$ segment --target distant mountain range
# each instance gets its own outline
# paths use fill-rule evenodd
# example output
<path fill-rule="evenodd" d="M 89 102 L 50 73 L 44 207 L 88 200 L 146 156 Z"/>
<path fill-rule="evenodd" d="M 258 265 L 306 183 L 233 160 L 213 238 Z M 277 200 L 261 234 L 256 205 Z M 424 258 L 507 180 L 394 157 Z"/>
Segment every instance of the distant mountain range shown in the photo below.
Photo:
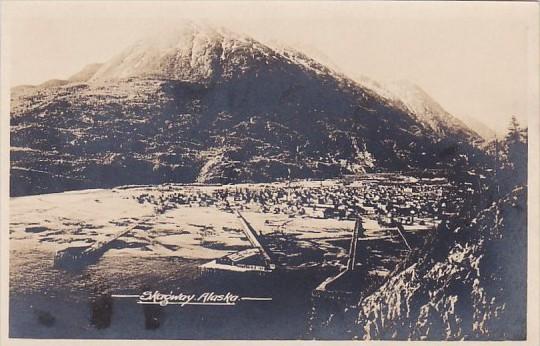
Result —
<path fill-rule="evenodd" d="M 479 136 L 485 140 L 490 140 L 494 138 L 495 132 L 486 125 L 470 117 L 464 116 L 456 117 L 452 115 L 447 111 L 423 89 L 419 86 L 407 80 L 401 80 L 383 83 L 364 76 L 361 76 L 354 79 L 360 84 L 373 90 L 397 106 L 405 111 L 416 115 L 417 119 L 436 132 L 445 131 L 445 129 L 459 128 L 470 129 L 472 137 Z"/>
<path fill-rule="evenodd" d="M 193 24 L 187 24 L 166 35 L 139 41 L 105 63 L 89 65 L 67 80 L 52 80 L 37 86 L 20 86 L 12 89 L 11 124 L 11 195 L 21 195 L 117 185 L 174 182 L 228 183 L 269 181 L 293 178 L 327 178 L 373 170 L 390 170 L 445 166 L 470 149 L 481 137 L 447 112 L 420 89 L 399 98 L 353 80 L 294 50 L 274 49 L 250 38 L 219 29 Z"/>

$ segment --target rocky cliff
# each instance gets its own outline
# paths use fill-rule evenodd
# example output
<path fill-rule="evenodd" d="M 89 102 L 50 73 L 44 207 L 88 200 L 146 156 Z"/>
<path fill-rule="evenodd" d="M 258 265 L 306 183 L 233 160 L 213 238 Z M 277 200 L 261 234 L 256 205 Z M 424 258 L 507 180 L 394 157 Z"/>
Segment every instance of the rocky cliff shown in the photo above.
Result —
<path fill-rule="evenodd" d="M 517 188 L 509 194 L 480 213 L 471 221 L 457 219 L 439 228 L 423 249 L 410 254 L 407 260 L 398 266 L 383 285 L 360 302 L 355 331 L 357 337 L 368 340 L 376 339 L 427 340 L 523 340 L 526 335 L 527 259 L 527 205 L 526 188 Z"/>

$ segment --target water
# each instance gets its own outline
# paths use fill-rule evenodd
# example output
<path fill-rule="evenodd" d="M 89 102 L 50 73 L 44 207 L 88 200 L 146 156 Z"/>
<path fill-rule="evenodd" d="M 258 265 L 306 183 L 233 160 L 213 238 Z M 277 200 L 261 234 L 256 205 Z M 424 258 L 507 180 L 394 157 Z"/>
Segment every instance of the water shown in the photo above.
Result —
<path fill-rule="evenodd" d="M 10 276 L 10 336 L 17 338 L 112 338 L 139 339 L 310 339 L 308 318 L 311 310 L 311 291 L 331 273 L 327 270 L 313 269 L 290 271 L 279 271 L 266 276 L 242 273 L 225 273 L 214 275 L 201 275 L 198 266 L 204 261 L 164 257 L 105 256 L 97 263 L 79 272 L 68 272 L 53 268 L 53 254 L 42 250 L 26 249 L 11 251 Z M 194 305 L 181 307 L 177 305 L 161 306 L 136 304 L 137 298 L 112 298 L 110 294 L 139 294 L 146 290 L 165 292 L 201 294 L 205 292 L 228 293 L 246 297 L 270 297 L 273 301 L 243 301 L 234 306 L 206 306 Z"/>

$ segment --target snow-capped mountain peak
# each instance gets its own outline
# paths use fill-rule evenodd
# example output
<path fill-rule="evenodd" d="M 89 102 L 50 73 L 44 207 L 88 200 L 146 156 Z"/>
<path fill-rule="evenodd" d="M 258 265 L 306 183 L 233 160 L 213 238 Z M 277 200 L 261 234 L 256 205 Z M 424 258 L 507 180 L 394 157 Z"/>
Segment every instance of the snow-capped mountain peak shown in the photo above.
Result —
<path fill-rule="evenodd" d="M 453 134 L 457 131 L 468 137 L 472 140 L 477 140 L 481 137 L 466 124 L 461 120 L 448 112 L 423 89 L 413 82 L 406 80 L 400 80 L 388 82 L 383 84 L 375 81 L 367 77 L 363 76 L 357 79 L 360 84 L 374 91 L 379 95 L 403 110 L 413 115 L 416 119 L 434 132 L 442 136 Z"/>
<path fill-rule="evenodd" d="M 249 67 L 253 60 L 261 61 L 269 59 L 272 51 L 267 47 L 246 36 L 239 35 L 222 28 L 216 28 L 201 24 L 189 23 L 177 28 L 137 42 L 103 65 L 90 80 L 90 82 L 138 77 L 148 77 L 172 80 L 207 82 L 220 78 L 230 77 L 235 72 Z"/>
<path fill-rule="evenodd" d="M 376 169 L 411 169 L 415 167 L 439 167 L 461 162 L 456 155 L 469 152 L 472 133 L 441 110 L 434 101 L 412 88 L 410 100 L 422 95 L 423 103 L 398 101 L 387 90 L 379 94 L 293 49 L 274 49 L 249 37 L 206 26 L 187 24 L 174 31 L 139 41 L 102 65 L 91 65 L 68 80 L 57 80 L 37 87 L 26 87 L 11 95 L 11 143 L 13 147 L 36 149 L 16 153 L 13 164 L 19 175 L 12 181 L 22 187 L 14 194 L 27 194 L 25 182 L 46 178 L 42 191 L 52 191 L 63 178 L 74 188 L 165 182 L 256 182 L 295 177 L 326 178 Z M 449 143 L 461 144 L 456 154 L 442 155 Z M 65 172 L 61 175 L 32 176 L 38 172 Z M 43 157 L 36 160 L 37 151 Z"/>

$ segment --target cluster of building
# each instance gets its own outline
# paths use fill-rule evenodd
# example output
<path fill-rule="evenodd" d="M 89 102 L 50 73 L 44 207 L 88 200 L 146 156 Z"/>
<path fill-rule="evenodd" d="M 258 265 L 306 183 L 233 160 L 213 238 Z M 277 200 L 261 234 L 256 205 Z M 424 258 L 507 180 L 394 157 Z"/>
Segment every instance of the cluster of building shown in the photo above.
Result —
<path fill-rule="evenodd" d="M 297 183 L 289 184 L 285 183 L 223 186 L 211 188 L 186 186 L 179 189 L 172 188 L 159 194 L 144 193 L 136 197 L 140 203 L 148 202 L 156 205 L 157 210 L 161 212 L 179 206 L 215 207 L 228 212 L 247 209 L 264 213 L 286 214 L 291 217 L 302 216 L 317 218 L 347 219 L 353 220 L 359 215 L 370 215 L 382 224 L 389 224 L 395 221 L 406 224 L 411 224 L 425 218 L 437 219 L 456 213 L 460 205 L 459 191 L 444 179 L 438 179 L 427 181 L 414 179 L 413 180 L 388 178 L 384 179 L 363 180 L 352 184 L 338 181 L 331 183 L 312 184 L 308 186 Z"/>

